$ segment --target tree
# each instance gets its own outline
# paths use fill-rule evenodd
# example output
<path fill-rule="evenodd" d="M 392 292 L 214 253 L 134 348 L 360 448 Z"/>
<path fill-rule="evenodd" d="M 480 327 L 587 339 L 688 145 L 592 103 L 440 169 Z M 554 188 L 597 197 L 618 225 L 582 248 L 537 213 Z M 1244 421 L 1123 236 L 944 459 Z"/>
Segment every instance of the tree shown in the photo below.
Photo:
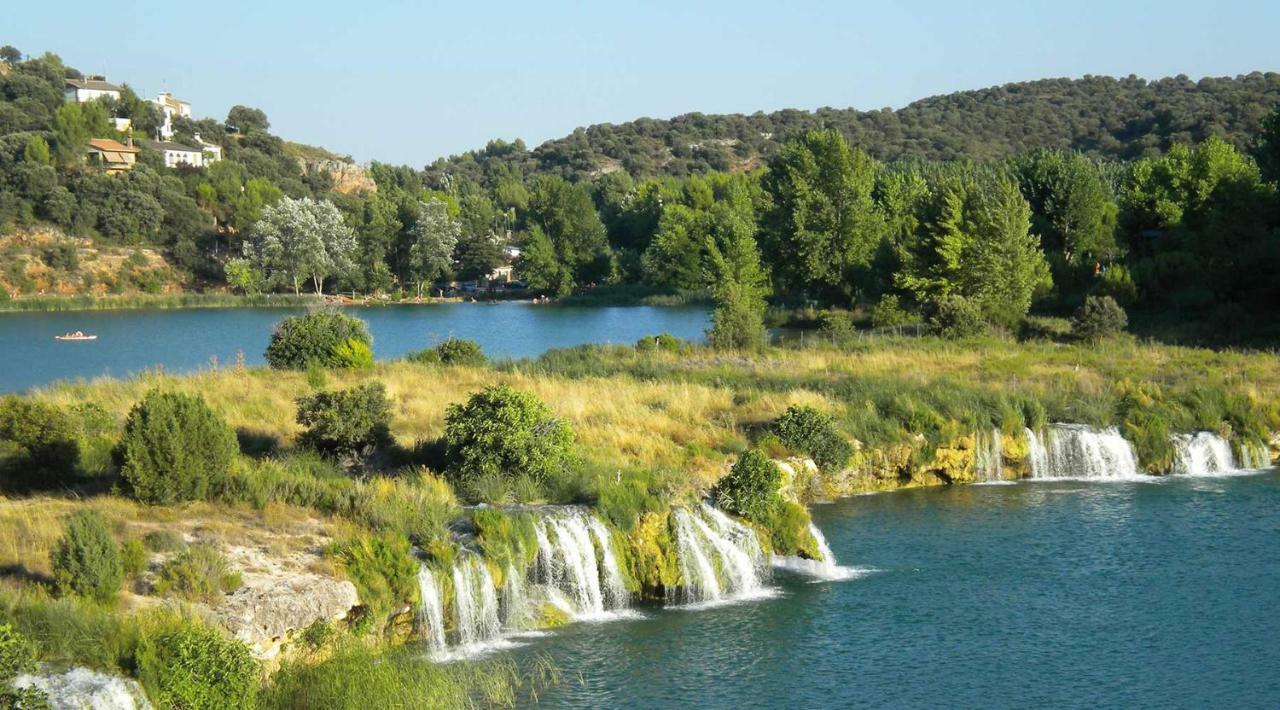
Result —
<path fill-rule="evenodd" d="M 1095 297 L 1090 295 L 1075 312 L 1072 319 L 1072 333 L 1081 339 L 1096 340 L 1125 331 L 1128 321 L 1124 309 L 1110 296 Z"/>
<path fill-rule="evenodd" d="M 1280 183 L 1280 104 L 1268 116 L 1264 121 L 1256 146 L 1259 166 L 1264 179 L 1274 183 Z"/>
<path fill-rule="evenodd" d="M 769 164 L 762 186 L 773 202 L 764 216 L 764 246 L 769 262 L 778 266 L 777 276 L 788 289 L 841 297 L 847 301 L 860 286 L 857 271 L 868 266 L 884 230 L 884 221 L 871 198 L 877 167 L 874 161 L 860 150 L 852 149 L 838 131 L 812 131 L 786 144 Z"/>
<path fill-rule="evenodd" d="M 59 590 L 65 594 L 73 593 L 104 602 L 114 599 L 124 579 L 124 572 L 119 548 L 106 522 L 96 510 L 81 510 L 67 521 L 63 535 L 51 551 L 51 565 L 55 582 Z"/>
<path fill-rule="evenodd" d="M 572 185 L 560 177 L 544 175 L 535 180 L 531 192 L 528 215 L 529 222 L 545 235 L 563 269 L 561 290 L 581 284 L 604 282 L 612 278 L 612 255 L 608 245 L 604 226 L 595 210 L 593 201 L 585 186 Z"/>
<path fill-rule="evenodd" d="M 450 405 L 445 418 L 445 441 L 449 475 L 456 480 L 469 480 L 489 476 L 508 478 L 526 476 L 538 482 L 561 473 L 573 463 L 573 434 L 565 422 L 554 415 L 549 407 L 534 395 L 505 385 L 492 385 L 472 395 L 465 404 Z"/>
<path fill-rule="evenodd" d="M 126 489 L 134 498 L 145 503 L 163 505 L 202 499 L 207 495 L 210 485 L 225 476 L 239 450 L 236 434 L 226 422 L 209 407 L 202 396 L 153 390 L 134 406 L 127 418 L 123 435 L 115 453 Z"/>
<path fill-rule="evenodd" d="M 7 396 L 0 400 L 0 483 L 4 488 L 29 487 L 45 489 L 69 482 L 75 476 L 80 460 L 80 449 L 75 424 L 65 411 L 51 404 L 14 396 Z"/>
<path fill-rule="evenodd" d="M 1042 151 L 1021 162 L 1019 172 L 1024 193 L 1032 208 L 1033 230 L 1042 237 L 1042 247 L 1046 253 L 1060 254 L 1066 264 L 1091 264 L 1096 260 L 1109 260 L 1118 254 L 1115 236 L 1118 207 L 1097 165 L 1081 154 L 1068 154 L 1057 151 Z"/>
<path fill-rule="evenodd" d="M 712 315 L 713 326 L 708 334 L 713 347 L 728 349 L 749 349 L 759 347 L 767 343 L 768 339 L 763 320 L 769 288 L 767 275 L 760 263 L 759 251 L 753 236 L 755 225 L 743 212 L 735 211 L 729 204 L 721 204 L 713 208 L 713 234 L 706 238 L 710 280 L 713 285 L 716 307 Z"/>
<path fill-rule="evenodd" d="M 325 367 L 350 367 L 353 363 L 342 355 L 344 348 L 350 349 L 352 343 L 357 343 L 367 350 L 371 349 L 372 339 L 364 322 L 337 310 L 319 310 L 300 316 L 289 317 L 276 325 L 264 356 L 271 368 L 278 369 L 304 370 L 312 366 Z"/>
<path fill-rule="evenodd" d="M 57 161 L 60 166 L 68 167 L 79 163 L 83 158 L 90 138 L 105 136 L 111 130 L 102 101 L 93 101 L 85 103 L 68 102 L 58 108 L 55 115 L 54 128 Z"/>
<path fill-rule="evenodd" d="M 344 456 L 361 457 L 368 455 L 374 447 L 390 441 L 391 404 L 387 397 L 385 386 L 378 381 L 340 391 L 320 391 L 297 399 L 297 422 L 307 428 L 300 440 L 320 451 Z"/>
<path fill-rule="evenodd" d="M 12 45 L 5 45 L 0 48 L 0 60 L 11 65 L 21 62 L 22 58 L 22 52 Z"/>
<path fill-rule="evenodd" d="M 460 223 L 449 216 L 446 205 L 441 201 L 433 199 L 419 205 L 417 220 L 410 229 L 411 243 L 409 252 L 408 273 L 416 285 L 418 297 L 422 296 L 424 284 L 429 284 L 446 277 L 450 273 L 452 255 L 458 243 L 460 232 Z"/>
<path fill-rule="evenodd" d="M 345 224 L 338 209 L 328 200 L 296 199 L 285 197 L 274 205 L 265 208 L 244 248 L 245 256 L 254 261 L 270 283 L 291 284 L 295 294 L 299 293 L 304 279 L 311 279 L 316 295 L 322 294 L 326 277 L 348 272 L 353 266 L 356 244 L 354 231 Z"/>
<path fill-rule="evenodd" d="M 266 114 L 261 110 L 237 104 L 230 109 L 226 120 L 226 124 L 242 133 L 248 133 L 252 131 L 266 132 L 270 126 Z"/>
<path fill-rule="evenodd" d="M 29 163 L 40 165 L 52 165 L 52 155 L 48 144 L 42 136 L 38 135 L 33 135 L 28 140 L 23 152 L 23 161 Z"/>
<path fill-rule="evenodd" d="M 676 204 L 664 209 L 658 223 L 657 232 L 642 255 L 642 267 L 645 280 L 652 284 L 681 289 L 697 289 L 706 286 L 708 275 L 705 262 L 706 226 L 703 214 L 683 205 Z"/>
<path fill-rule="evenodd" d="M 1030 207 L 1011 178 L 962 172 L 940 178 L 926 219 L 921 221 L 921 237 L 904 256 L 904 267 L 896 276 L 896 285 L 914 297 L 917 302 L 935 310 L 958 297 L 977 310 L 984 320 L 1013 328 L 1028 311 L 1033 297 L 1051 284 L 1047 265 L 1034 234 L 1030 234 Z"/>
<path fill-rule="evenodd" d="M 569 269 L 563 265 L 557 256 L 554 245 L 540 228 L 535 227 L 525 242 L 516 270 L 531 290 L 565 296 L 572 291 L 573 279 Z"/>

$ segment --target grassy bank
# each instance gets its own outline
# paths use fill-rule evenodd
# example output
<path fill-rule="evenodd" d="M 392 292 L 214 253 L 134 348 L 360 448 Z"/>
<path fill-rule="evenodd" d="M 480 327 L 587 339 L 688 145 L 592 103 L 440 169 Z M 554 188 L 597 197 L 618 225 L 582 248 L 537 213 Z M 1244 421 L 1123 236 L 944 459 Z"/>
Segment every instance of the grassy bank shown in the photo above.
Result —
<path fill-rule="evenodd" d="M 0 618 L 33 639 L 43 660 L 138 675 L 151 693 L 165 693 L 163 679 L 137 671 L 150 649 L 142 640 L 171 627 L 202 603 L 163 592 L 186 578 L 167 566 L 185 549 L 217 550 L 245 573 L 245 584 L 271 586 L 282 573 L 352 581 L 361 599 L 360 611 L 291 636 L 281 651 L 282 668 L 259 684 L 262 707 L 355 707 L 358 703 L 409 704 L 425 698 L 445 706 L 525 703 L 557 675 L 544 664 L 518 668 L 502 662 L 437 667 L 391 647 L 416 637 L 419 563 L 433 569 L 447 597 L 454 593 L 449 571 L 467 555 L 478 555 L 496 584 L 531 565 L 536 511 L 525 504 L 587 505 L 605 523 L 631 593 L 654 600 L 682 584 L 670 511 L 710 496 L 749 449 L 776 459 L 813 457 L 821 469 L 792 464 L 781 481 L 790 503 L 857 492 L 974 481 L 978 433 L 1001 432 L 1009 475 L 1026 471 L 1022 430 L 1060 421 L 1120 427 L 1149 471 L 1166 470 L 1173 433 L 1210 429 L 1234 441 L 1266 441 L 1280 428 L 1280 362 L 1272 353 L 1221 351 L 1155 345 L 1122 338 L 1087 345 L 991 338 L 963 341 L 885 336 L 794 343 L 753 353 L 721 352 L 664 339 L 639 346 L 584 346 L 491 366 L 382 362 L 363 369 L 288 371 L 231 367 L 179 376 L 160 373 L 54 384 L 19 399 L 70 414 L 83 433 L 78 475 L 51 489 L 11 489 L 0 505 Z M 110 450 L 135 405 L 153 390 L 197 395 L 235 431 L 238 446 L 230 465 L 194 503 L 149 506 L 130 499 Z M 573 435 L 573 455 L 540 478 L 460 476 L 442 454 L 450 407 L 495 384 L 537 397 Z M 94 510 L 122 546 L 145 549 L 145 563 L 116 602 L 99 605 L 60 594 L 50 562 L 70 516 Z M 300 397 L 376 384 L 386 388 L 388 440 L 360 464 L 317 453 L 297 417 Z M 775 509 L 751 521 L 765 546 L 804 553 L 807 516 L 797 507 Z M 830 422 L 840 447 L 789 436 L 778 424 L 784 413 L 804 410 Z M 550 627 L 567 621 L 562 610 L 537 609 L 537 624 Z M 468 508 L 475 501 L 521 507 Z M 161 546 L 164 533 L 181 539 Z"/>
<path fill-rule="evenodd" d="M 219 307 L 290 307 L 314 305 L 322 302 L 313 295 L 269 294 L 250 296 L 225 293 L 184 293 L 180 294 L 145 294 L 93 296 L 82 295 L 70 296 L 37 296 L 12 298 L 0 300 L 0 312 L 49 312 L 148 309 L 212 308 Z"/>

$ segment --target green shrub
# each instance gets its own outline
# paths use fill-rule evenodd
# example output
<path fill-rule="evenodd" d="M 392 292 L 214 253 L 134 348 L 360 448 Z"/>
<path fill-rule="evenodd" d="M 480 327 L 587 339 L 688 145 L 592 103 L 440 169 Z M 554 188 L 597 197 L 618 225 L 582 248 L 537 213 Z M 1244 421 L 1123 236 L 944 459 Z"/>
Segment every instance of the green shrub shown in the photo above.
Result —
<path fill-rule="evenodd" d="M 914 321 L 913 316 L 901 306 L 899 297 L 894 294 L 887 294 L 872 308 L 870 316 L 871 324 L 874 328 L 889 328 L 908 324 Z"/>
<path fill-rule="evenodd" d="M 809 406 L 792 405 L 774 424 L 774 429 L 782 443 L 793 450 L 801 452 L 809 457 L 824 471 L 837 471 L 843 468 L 852 454 L 852 446 L 840 435 L 831 416 Z"/>
<path fill-rule="evenodd" d="M 74 478 L 80 458 L 79 432 L 71 418 L 62 410 L 52 405 L 14 396 L 7 396 L 0 400 L 0 484 L 7 488 L 46 488 L 66 483 Z"/>
<path fill-rule="evenodd" d="M 271 368 L 304 370 L 313 363 L 323 367 L 339 368 L 352 366 L 353 346 L 347 343 L 354 341 L 369 347 L 371 357 L 372 339 L 363 321 L 335 310 L 324 310 L 287 318 L 276 326 L 265 354 Z"/>
<path fill-rule="evenodd" d="M 1121 264 L 1114 264 L 1104 269 L 1093 290 L 1096 295 L 1111 297 L 1119 304 L 1124 306 L 1132 305 L 1136 301 L 1138 296 L 1136 286 L 1128 269 Z"/>
<path fill-rule="evenodd" d="M 146 533 L 143 537 L 143 543 L 146 549 L 152 552 L 172 552 L 180 550 L 187 546 L 181 535 L 175 532 L 168 530 L 157 530 Z"/>
<path fill-rule="evenodd" d="M 435 349 L 439 357 L 440 363 L 446 365 L 480 367 L 487 363 L 487 359 L 479 343 L 473 340 L 453 338 L 451 337 L 438 345 Z"/>
<path fill-rule="evenodd" d="M 155 593 L 162 595 L 174 595 L 190 601 L 213 602 L 222 596 L 239 588 L 242 583 L 240 574 L 232 569 L 226 557 L 214 547 L 207 545 L 195 545 L 181 552 L 162 566 L 155 584 Z"/>
<path fill-rule="evenodd" d="M 373 447 L 390 440 L 389 426 L 391 417 L 391 407 L 386 395 L 385 386 L 379 382 L 373 382 L 341 391 L 323 391 L 304 396 L 297 400 L 297 422 L 307 428 L 300 438 L 304 443 L 322 452 L 344 455 L 366 455 Z"/>
<path fill-rule="evenodd" d="M 935 306 L 930 321 L 931 328 L 938 335 L 945 338 L 954 339 L 970 337 L 982 334 L 987 327 L 980 308 L 973 302 L 961 296 L 950 296 L 942 299 Z"/>
<path fill-rule="evenodd" d="M 333 545 L 329 552 L 338 559 L 347 576 L 356 587 L 361 604 L 365 608 L 357 631 L 366 631 L 387 620 L 388 615 L 396 609 L 417 604 L 419 600 L 417 578 L 419 565 L 413 556 L 410 543 L 405 536 L 389 532 L 380 534 L 358 533 Z"/>
<path fill-rule="evenodd" d="M 783 472 L 773 461 L 756 449 L 750 449 L 743 453 L 727 475 L 719 481 L 716 491 L 716 500 L 719 507 L 755 522 L 765 523 L 771 518 L 782 501 L 779 490 L 783 482 Z"/>
<path fill-rule="evenodd" d="M 554 416 L 550 408 L 533 394 L 502 385 L 494 385 L 472 395 L 466 403 L 449 406 L 446 416 L 445 439 L 449 475 L 457 481 L 489 476 L 515 478 L 524 475 L 538 482 L 542 482 L 574 465 L 573 434 L 565 422 Z"/>
<path fill-rule="evenodd" d="M 655 336 L 647 336 L 637 341 L 636 346 L 637 350 L 654 350 L 673 353 L 680 353 L 689 349 L 689 345 L 683 340 L 669 333 L 662 333 Z"/>
<path fill-rule="evenodd" d="M 418 364 L 425 365 L 438 365 L 442 363 L 438 352 L 434 347 L 421 350 L 415 351 L 409 353 L 404 356 L 405 360 Z"/>
<path fill-rule="evenodd" d="M 260 679 L 259 668 L 245 645 L 217 630 L 188 622 L 175 621 L 148 631 L 140 640 L 136 654 L 137 673 L 152 700 L 160 707 L 188 710 L 221 710 L 225 708 L 255 708 Z"/>
<path fill-rule="evenodd" d="M 211 482 L 225 475 L 239 450 L 235 432 L 198 396 L 153 390 L 134 406 L 127 419 L 123 436 L 116 453 L 126 490 L 137 499 L 148 504 L 164 504 L 201 499 L 206 496 Z"/>
<path fill-rule="evenodd" d="M 317 619 L 304 630 L 301 635 L 301 639 L 308 648 L 313 651 L 318 650 L 328 645 L 336 637 L 336 632 L 333 626 L 323 619 Z"/>
<path fill-rule="evenodd" d="M 6 686 L 18 675 L 35 670 L 37 658 L 37 649 L 27 638 L 7 623 L 0 623 L 0 687 Z"/>
<path fill-rule="evenodd" d="M 374 360 L 372 349 L 370 345 L 355 338 L 349 338 L 338 345 L 333 354 L 334 366 L 347 369 L 366 369 L 372 367 Z"/>
<path fill-rule="evenodd" d="M 1088 296 L 1081 307 L 1076 310 L 1072 319 L 1072 332 L 1076 337 L 1086 340 L 1096 340 L 1123 332 L 1128 323 L 1127 315 L 1122 307 L 1110 296 Z"/>
<path fill-rule="evenodd" d="M 327 383 L 327 375 L 325 369 L 314 363 L 310 363 L 306 369 L 306 380 L 309 387 L 314 390 L 323 389 Z"/>
<path fill-rule="evenodd" d="M 856 337 L 856 329 L 853 322 L 852 314 L 847 311 L 837 310 L 826 310 L 821 315 L 821 321 L 820 332 L 823 337 L 834 342 L 844 342 Z"/>
<path fill-rule="evenodd" d="M 723 288 L 717 299 L 716 307 L 712 315 L 712 327 L 707 333 L 710 344 L 717 349 L 731 349 L 754 350 L 768 344 L 768 334 L 764 325 L 764 307 L 762 299 L 755 298 L 744 288 L 736 284 L 732 284 Z"/>
<path fill-rule="evenodd" d="M 150 556 L 143 542 L 137 539 L 130 539 L 121 548 L 121 555 L 122 569 L 126 578 L 134 580 L 140 579 L 145 573 L 148 567 Z"/>
<path fill-rule="evenodd" d="M 96 511 L 84 510 L 72 516 L 67 522 L 63 535 L 51 552 L 51 564 L 56 585 L 63 594 L 73 593 L 100 601 L 106 602 L 114 599 L 123 581 L 124 573 L 119 547 L 105 521 Z"/>

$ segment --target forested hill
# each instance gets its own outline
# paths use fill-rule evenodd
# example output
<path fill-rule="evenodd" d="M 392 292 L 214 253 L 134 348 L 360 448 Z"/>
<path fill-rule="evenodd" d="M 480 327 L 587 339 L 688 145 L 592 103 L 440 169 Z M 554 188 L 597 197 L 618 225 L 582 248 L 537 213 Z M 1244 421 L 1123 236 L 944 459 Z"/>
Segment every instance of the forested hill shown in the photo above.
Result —
<path fill-rule="evenodd" d="M 498 163 L 520 168 L 525 175 L 548 172 L 574 178 L 622 168 L 634 176 L 672 175 L 679 176 L 710 171 L 750 169 L 770 157 L 787 138 L 815 128 L 836 128 L 854 145 L 882 161 L 909 158 L 935 160 L 1007 158 L 1038 148 L 1072 149 L 1100 157 L 1132 159 L 1161 153 L 1174 143 L 1199 141 L 1213 134 L 1247 151 L 1264 117 L 1280 100 L 1280 74 L 1256 72 L 1233 78 L 1206 78 L 1196 82 L 1182 76 L 1151 81 L 1138 78 L 1087 77 L 1080 79 L 1046 79 L 926 98 L 898 110 L 820 109 L 816 111 L 786 110 L 770 113 L 711 115 L 693 113 L 666 120 L 644 118 L 621 124 L 601 124 L 575 130 L 571 135 L 546 142 L 530 151 L 520 142 L 493 141 L 484 149 L 437 161 L 427 169 L 428 177 L 459 176 L 478 178 Z"/>

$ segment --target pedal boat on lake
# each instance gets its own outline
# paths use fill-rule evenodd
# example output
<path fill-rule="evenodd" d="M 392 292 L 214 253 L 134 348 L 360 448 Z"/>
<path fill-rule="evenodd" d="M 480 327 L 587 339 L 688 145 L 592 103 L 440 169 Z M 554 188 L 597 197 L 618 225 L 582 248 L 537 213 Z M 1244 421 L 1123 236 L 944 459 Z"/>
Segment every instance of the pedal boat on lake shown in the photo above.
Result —
<path fill-rule="evenodd" d="M 91 334 L 87 334 L 81 331 L 77 331 L 55 336 L 55 340 L 68 341 L 87 341 L 96 340 L 98 336 Z"/>

